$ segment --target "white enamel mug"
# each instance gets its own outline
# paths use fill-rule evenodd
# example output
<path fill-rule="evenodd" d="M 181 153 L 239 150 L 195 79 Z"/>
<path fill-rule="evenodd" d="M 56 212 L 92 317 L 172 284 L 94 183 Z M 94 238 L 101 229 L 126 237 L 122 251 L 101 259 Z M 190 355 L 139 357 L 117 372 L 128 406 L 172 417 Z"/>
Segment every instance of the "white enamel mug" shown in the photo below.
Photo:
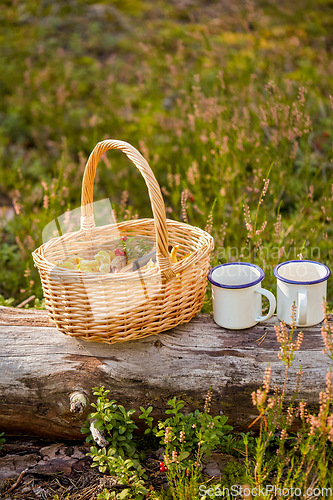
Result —
<path fill-rule="evenodd" d="M 208 279 L 212 285 L 213 306 L 214 320 L 219 326 L 229 329 L 244 329 L 252 327 L 259 322 L 267 320 L 273 315 L 276 305 L 276 301 L 274 295 L 269 291 L 261 288 L 261 282 L 265 276 L 264 271 L 259 267 L 253 264 L 240 262 L 223 264 L 215 267 L 208 272 Z M 262 295 L 268 298 L 270 306 L 268 314 L 262 317 Z"/>
<path fill-rule="evenodd" d="M 291 312 L 292 305 L 295 304 L 296 308 L 296 326 L 311 326 L 319 323 L 324 319 L 323 304 L 326 300 L 327 281 L 331 273 L 328 267 L 323 264 L 314 261 L 304 260 L 294 260 L 281 263 L 275 267 L 274 274 L 277 279 L 277 313 L 278 319 L 290 325 L 292 321 Z"/>

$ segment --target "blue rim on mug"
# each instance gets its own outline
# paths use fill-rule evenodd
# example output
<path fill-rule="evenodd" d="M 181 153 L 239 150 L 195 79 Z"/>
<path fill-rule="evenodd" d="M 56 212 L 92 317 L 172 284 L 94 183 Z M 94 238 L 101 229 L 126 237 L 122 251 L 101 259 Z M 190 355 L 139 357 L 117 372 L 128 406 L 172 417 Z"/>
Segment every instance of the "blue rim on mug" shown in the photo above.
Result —
<path fill-rule="evenodd" d="M 264 271 L 257 265 L 245 262 L 231 262 L 229 263 L 221 264 L 211 269 L 208 273 L 207 277 L 210 283 L 216 286 L 221 288 L 232 289 L 240 289 L 250 287 L 255 285 L 259 283 L 264 279 L 265 275 Z M 224 285 L 215 281 L 212 277 L 212 273 L 217 269 L 221 267 L 231 266 L 232 265 L 243 265 L 252 267 L 259 271 L 260 276 L 256 280 L 240 285 Z"/>
<path fill-rule="evenodd" d="M 308 285 L 317 284 L 325 281 L 330 277 L 331 273 L 330 269 L 325 265 L 321 263 L 315 261 L 307 260 L 291 260 L 279 264 L 275 267 L 273 273 L 274 275 L 277 279 L 286 283 L 300 285 L 300 284 L 304 285 Z M 278 271 L 279 271 L 280 267 L 290 263 L 307 263 L 305 262 L 309 263 L 316 264 L 325 268 L 326 272 L 325 276 L 319 279 L 310 281 L 302 281 L 290 280 L 281 276 Z"/>

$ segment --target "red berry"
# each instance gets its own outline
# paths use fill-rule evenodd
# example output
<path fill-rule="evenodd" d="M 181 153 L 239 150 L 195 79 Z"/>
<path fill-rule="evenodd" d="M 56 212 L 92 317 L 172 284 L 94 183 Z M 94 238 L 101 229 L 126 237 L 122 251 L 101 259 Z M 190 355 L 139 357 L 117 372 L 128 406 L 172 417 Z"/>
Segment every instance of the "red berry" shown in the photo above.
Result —
<path fill-rule="evenodd" d="M 127 241 L 127 236 L 123 236 L 121 237 L 122 241 L 125 241 L 123 242 Z"/>
<path fill-rule="evenodd" d="M 160 462 L 159 465 L 160 467 L 164 467 L 164 462 Z"/>
<path fill-rule="evenodd" d="M 118 256 L 124 256 L 125 254 L 124 250 L 120 249 L 116 249 L 115 251 L 115 255 Z"/>

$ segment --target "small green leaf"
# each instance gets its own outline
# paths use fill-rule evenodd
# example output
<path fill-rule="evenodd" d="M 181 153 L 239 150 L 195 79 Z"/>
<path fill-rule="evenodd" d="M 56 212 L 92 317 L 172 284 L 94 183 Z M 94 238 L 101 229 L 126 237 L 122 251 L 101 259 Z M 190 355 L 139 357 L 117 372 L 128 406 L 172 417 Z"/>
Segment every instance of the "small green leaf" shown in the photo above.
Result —
<path fill-rule="evenodd" d="M 143 486 L 141 485 L 136 488 L 136 493 L 139 493 L 143 495 L 147 495 L 148 494 L 148 490 Z"/>
<path fill-rule="evenodd" d="M 130 495 L 130 489 L 126 488 L 127 489 L 124 489 L 117 495 L 119 499 L 120 500 L 125 500 L 131 498 L 131 497 L 127 495 Z"/>
<path fill-rule="evenodd" d="M 184 452 L 181 452 L 179 456 L 179 460 L 181 461 L 187 458 L 189 458 L 187 457 L 191 454 L 187 451 L 182 451 Z"/>

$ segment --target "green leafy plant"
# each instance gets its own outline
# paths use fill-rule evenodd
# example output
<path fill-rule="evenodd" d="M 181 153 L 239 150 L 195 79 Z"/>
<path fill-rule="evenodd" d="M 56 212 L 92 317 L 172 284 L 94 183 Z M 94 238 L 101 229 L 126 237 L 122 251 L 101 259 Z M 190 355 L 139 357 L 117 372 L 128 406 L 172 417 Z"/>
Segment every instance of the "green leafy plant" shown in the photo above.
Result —
<path fill-rule="evenodd" d="M 219 486 L 226 487 L 230 487 L 230 485 L 239 485 L 246 484 L 248 480 L 247 474 L 243 464 L 236 462 L 230 462 L 224 467 Z"/>
<path fill-rule="evenodd" d="M 109 444 L 108 450 L 114 450 L 111 456 L 130 457 L 137 458 L 136 448 L 136 444 L 133 438 L 133 432 L 137 427 L 131 417 L 135 412 L 135 410 L 130 410 L 126 411 L 122 405 L 118 405 L 115 400 L 108 400 L 107 395 L 110 391 L 103 387 L 99 388 L 93 388 L 94 394 L 97 398 L 97 402 L 91 404 L 97 410 L 88 416 L 94 421 L 94 427 L 100 431 L 105 437 Z M 89 421 L 85 421 L 85 426 L 80 430 L 84 434 L 88 434 L 86 441 L 89 442 L 93 441 L 93 437 L 90 431 L 90 426 Z"/>
<path fill-rule="evenodd" d="M 92 446 L 88 454 L 92 459 L 92 467 L 98 467 L 100 472 L 109 472 L 109 474 L 117 476 L 119 484 L 126 486 L 121 492 L 110 492 L 105 488 L 98 498 L 105 499 L 113 498 L 123 500 L 133 498 L 141 500 L 147 491 L 144 487 L 144 479 L 147 479 L 145 472 L 138 459 L 139 455 L 136 450 L 137 446 L 133 438 L 133 432 L 137 427 L 131 418 L 135 410 L 130 410 L 126 411 L 122 405 L 118 405 L 115 400 L 108 400 L 107 395 L 110 391 L 103 386 L 100 388 L 93 388 L 94 394 L 97 398 L 97 402 L 90 405 L 97 410 L 90 414 L 81 432 L 88 435 L 85 441 L 90 442 L 94 440 L 90 427 L 91 421 L 95 428 L 103 439 L 109 442 L 109 446 L 98 449 L 96 446 Z"/>
<path fill-rule="evenodd" d="M 147 425 L 146 434 L 157 435 L 165 446 L 163 469 L 167 474 L 173 497 L 191 499 L 198 490 L 202 459 L 204 454 L 209 455 L 211 451 L 220 445 L 225 435 L 233 427 L 226 425 L 227 417 L 223 416 L 213 417 L 209 414 L 211 399 L 211 388 L 207 395 L 203 412 L 197 410 L 193 413 L 186 415 L 181 411 L 185 403 L 175 397 L 167 402 L 172 407 L 165 412 L 170 416 L 164 421 L 159 421 L 157 426 L 153 427 L 152 406 L 145 409 L 140 406 L 141 414 L 139 418 L 143 419 Z M 140 500 L 147 491 L 144 486 L 144 481 L 147 477 L 143 468 L 140 463 L 136 444 L 133 438 L 133 430 L 137 428 L 131 418 L 134 410 L 126 411 L 124 407 L 107 398 L 109 391 L 102 387 L 93 389 L 97 402 L 91 404 L 96 411 L 92 412 L 81 431 L 88 435 L 86 439 L 88 443 L 94 440 L 90 427 L 91 422 L 98 431 L 100 436 L 107 441 L 110 445 L 99 448 L 92 446 L 88 454 L 92 459 L 92 467 L 98 467 L 101 472 L 117 476 L 120 485 L 127 486 L 121 492 L 109 491 L 105 489 L 100 495 L 101 499 L 117 498 L 121 499 L 133 498 Z"/>
<path fill-rule="evenodd" d="M 121 492 L 109 491 L 108 489 L 104 489 L 98 496 L 98 500 L 105 500 L 114 499 L 125 500 L 135 498 L 135 500 L 142 500 L 148 491 L 144 486 L 144 479 L 147 479 L 145 471 L 138 462 L 132 459 L 125 459 L 120 456 L 116 457 L 114 455 L 114 450 L 108 451 L 108 454 L 105 449 L 102 450 L 96 450 L 96 452 L 90 455 L 94 457 L 92 466 L 97 465 L 102 472 L 106 472 L 107 466 L 111 474 L 117 476 L 119 485 L 124 485 L 125 487 Z"/>
<path fill-rule="evenodd" d="M 141 406 L 140 405 L 141 414 L 139 415 L 139 419 L 144 419 L 144 420 L 148 427 L 145 430 L 145 435 L 153 433 L 156 434 L 156 427 L 153 428 L 153 417 L 150 416 L 151 411 L 152 413 L 153 408 L 154 407 L 150 406 L 146 409 L 145 409 Z"/>
<path fill-rule="evenodd" d="M 209 413 L 209 408 L 211 397 L 211 391 L 208 392 L 203 413 L 198 409 L 193 413 L 185 414 L 180 411 L 184 406 L 184 401 L 179 400 L 175 397 L 167 402 L 173 408 L 166 410 L 166 414 L 172 415 L 164 421 L 159 422 L 157 428 L 152 430 L 161 439 L 160 443 L 167 446 L 168 453 L 179 454 L 180 460 L 186 459 L 191 455 L 196 457 L 199 449 L 201 455 L 205 453 L 208 457 L 212 450 L 220 446 L 226 434 L 233 428 L 225 423 L 229 420 L 225 415 L 212 417 Z"/>
<path fill-rule="evenodd" d="M 144 470 L 141 466 L 139 461 L 133 458 L 129 459 L 126 459 L 121 456 L 116 456 L 116 450 L 111 447 L 99 449 L 95 447 L 91 447 L 91 451 L 87 454 L 93 458 L 92 467 L 98 467 L 101 472 L 105 473 L 108 469 L 111 474 L 118 475 L 118 473 L 122 471 L 125 466 L 129 469 L 134 467 L 136 472 L 134 473 L 139 477 L 145 477 Z"/>
<path fill-rule="evenodd" d="M 247 433 L 241 432 L 239 435 L 230 433 L 230 434 L 225 435 L 223 440 L 219 448 L 219 450 L 225 453 L 233 455 L 239 457 L 243 457 L 246 455 L 244 441 L 245 439 L 247 443 L 248 454 L 252 454 L 255 448 L 255 437 L 248 432 Z"/>
<path fill-rule="evenodd" d="M 1 294 L 0 297 L 0 306 L 11 306 L 15 300 L 14 298 L 5 299 Z"/>
<path fill-rule="evenodd" d="M 35 298 L 34 303 L 34 308 L 37 309 L 45 309 L 45 298 L 44 298 L 40 300 L 39 298 Z"/>
<path fill-rule="evenodd" d="M 6 440 L 3 436 L 6 434 L 3 432 L 1 433 L 0 434 L 0 450 L 2 449 L 2 445 L 6 442 Z"/>

